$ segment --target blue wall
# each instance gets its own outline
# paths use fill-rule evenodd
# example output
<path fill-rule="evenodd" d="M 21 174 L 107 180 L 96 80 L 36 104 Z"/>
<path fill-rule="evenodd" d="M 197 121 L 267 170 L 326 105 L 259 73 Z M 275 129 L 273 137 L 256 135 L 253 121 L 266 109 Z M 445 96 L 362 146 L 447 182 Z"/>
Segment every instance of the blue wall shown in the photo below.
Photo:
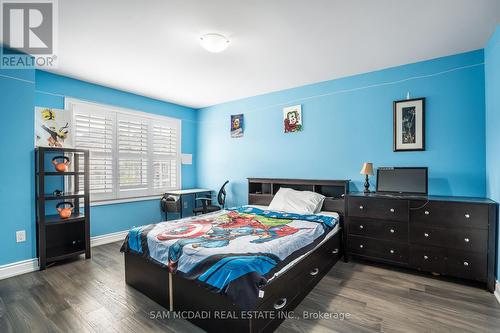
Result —
<path fill-rule="evenodd" d="M 485 49 L 485 79 L 486 101 L 486 150 L 487 154 L 486 159 L 486 188 L 487 196 L 500 203 L 500 24 Z M 498 261 L 497 268 L 497 279 L 500 275 L 500 256 L 496 258 Z M 500 241 L 497 246 L 500 248 Z"/>
<path fill-rule="evenodd" d="M 36 70 L 36 81 L 35 105 L 45 107 L 64 109 L 64 97 L 70 97 L 132 109 L 177 118 L 182 120 L 182 136 L 181 140 L 182 148 L 182 153 L 194 153 L 196 149 L 197 114 L 196 110 L 189 108 L 97 85 L 63 76 Z M 162 219 L 158 199 L 138 202 L 97 206 L 91 208 L 91 236 L 95 236 L 125 230 L 135 225 L 142 225 L 157 222 Z M 182 187 L 187 188 L 194 187 L 196 183 L 196 156 L 194 156 L 192 165 L 182 165 Z"/>
<path fill-rule="evenodd" d="M 34 114 L 33 110 L 35 79 L 34 70 L 0 70 L 0 112 L 2 116 L 0 134 L 0 155 L 5 162 L 0 164 L 0 221 L 2 230 L 0 234 L 0 265 L 21 260 L 32 258 L 36 255 L 35 248 L 36 244 L 34 222 L 34 193 L 33 189 L 34 177 L 33 171 L 34 159 L 33 151 L 34 141 Z M 22 243 L 16 243 L 15 231 L 23 229 L 27 231 L 27 241 Z"/>
<path fill-rule="evenodd" d="M 315 84 L 244 99 L 206 108 L 199 111 L 198 158 L 198 186 L 216 189 L 226 178 L 231 180 L 227 204 L 234 205 L 247 203 L 247 177 L 277 177 L 339 179 L 353 179 L 353 190 L 362 189 L 362 176 L 358 174 L 364 161 L 371 161 L 376 166 L 429 166 L 429 191 L 433 195 L 485 196 L 485 153 L 484 80 L 483 50 L 471 52 Z M 394 100 L 404 99 L 408 90 L 412 97 L 426 97 L 426 152 L 392 152 L 393 128 L 392 104 Z M 304 132 L 284 134 L 282 127 L 282 107 L 302 103 Z M 231 139 L 229 133 L 230 114 L 244 113 L 245 133 L 243 138 Z"/>

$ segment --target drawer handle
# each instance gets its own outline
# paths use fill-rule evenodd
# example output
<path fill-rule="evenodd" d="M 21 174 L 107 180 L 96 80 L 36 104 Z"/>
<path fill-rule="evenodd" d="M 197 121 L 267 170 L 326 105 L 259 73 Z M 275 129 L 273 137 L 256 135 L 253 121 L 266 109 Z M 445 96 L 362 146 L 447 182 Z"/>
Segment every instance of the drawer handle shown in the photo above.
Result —
<path fill-rule="evenodd" d="M 392 207 L 390 210 L 391 213 L 394 213 L 395 211 L 394 207 L 393 209 Z"/>
<path fill-rule="evenodd" d="M 286 298 L 282 298 L 277 301 L 276 301 L 274 305 L 273 304 L 274 309 L 279 310 L 285 307 L 287 303 L 287 299 Z"/>
<path fill-rule="evenodd" d="M 360 210 L 363 210 L 364 208 L 361 204 L 359 207 Z"/>
<path fill-rule="evenodd" d="M 466 219 L 469 219 L 470 218 L 470 214 L 466 213 L 465 216 Z"/>
<path fill-rule="evenodd" d="M 430 212 L 426 210 L 424 213 L 425 215 L 429 215 L 430 213 Z"/>
<path fill-rule="evenodd" d="M 424 233 L 425 238 L 426 237 L 429 237 L 429 234 L 428 233 Z"/>
<path fill-rule="evenodd" d="M 469 238 L 465 238 L 464 241 L 467 243 L 469 243 L 470 239 Z"/>
<path fill-rule="evenodd" d="M 468 262 L 464 262 L 464 266 L 469 266 L 469 263 Z"/>
<path fill-rule="evenodd" d="M 362 225 L 360 225 L 359 228 L 362 229 L 365 227 Z"/>
<path fill-rule="evenodd" d="M 363 248 L 364 248 L 363 244 L 362 244 L 358 247 Z"/>
<path fill-rule="evenodd" d="M 390 231 L 390 233 L 394 233 L 395 231 L 395 230 L 391 228 Z"/>
<path fill-rule="evenodd" d="M 428 260 L 428 256 L 426 255 L 423 256 L 424 260 Z"/>
<path fill-rule="evenodd" d="M 337 248 L 333 250 L 332 249 L 332 254 L 338 254 L 339 253 L 339 249 Z"/>
<path fill-rule="evenodd" d="M 314 269 L 310 271 L 310 275 L 312 276 L 316 276 L 319 272 L 319 268 L 314 268 Z"/>
<path fill-rule="evenodd" d="M 394 254 L 395 251 L 392 249 L 390 251 L 391 254 Z"/>

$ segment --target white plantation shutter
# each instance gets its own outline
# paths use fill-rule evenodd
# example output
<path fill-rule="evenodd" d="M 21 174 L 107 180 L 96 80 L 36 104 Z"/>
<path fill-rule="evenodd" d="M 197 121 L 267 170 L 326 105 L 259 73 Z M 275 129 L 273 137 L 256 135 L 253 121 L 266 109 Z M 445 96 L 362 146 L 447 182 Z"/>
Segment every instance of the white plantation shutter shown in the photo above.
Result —
<path fill-rule="evenodd" d="M 148 194 L 148 148 L 149 120 L 145 119 L 129 117 L 118 115 L 118 158 L 119 180 L 119 190 L 120 196 L 129 196 L 134 190 L 136 195 Z"/>
<path fill-rule="evenodd" d="M 169 124 L 154 124 L 152 130 L 153 180 L 153 189 L 173 188 L 177 187 L 178 152 L 177 149 L 177 128 Z"/>
<path fill-rule="evenodd" d="M 166 191 L 180 188 L 180 120 L 134 111 L 120 109 L 113 107 L 69 99 L 66 99 L 66 108 L 73 112 L 74 134 L 74 147 L 79 148 L 85 148 L 90 150 L 90 179 L 91 201 L 129 198 L 161 194 Z"/>
<path fill-rule="evenodd" d="M 78 148 L 90 149 L 90 162 L 89 160 L 90 174 L 89 180 L 90 186 L 90 191 L 93 199 L 110 199 L 114 197 L 113 153 L 114 141 L 114 135 L 113 131 L 114 125 L 114 119 L 108 113 L 98 114 L 84 109 L 76 109 L 73 116 L 74 122 L 74 145 Z M 83 188 L 83 184 L 81 184 L 80 188 Z M 83 164 L 80 169 L 83 170 Z"/>

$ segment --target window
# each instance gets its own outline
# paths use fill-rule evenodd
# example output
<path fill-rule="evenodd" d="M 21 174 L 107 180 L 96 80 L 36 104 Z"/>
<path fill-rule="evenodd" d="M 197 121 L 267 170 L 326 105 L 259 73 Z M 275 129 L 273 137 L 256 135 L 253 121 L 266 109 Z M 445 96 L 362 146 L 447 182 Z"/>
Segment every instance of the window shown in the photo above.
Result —
<path fill-rule="evenodd" d="M 90 150 L 90 183 L 91 199 L 94 201 L 131 198 L 161 194 L 166 191 L 180 188 L 180 120 L 156 115 L 70 99 L 66 99 L 66 109 L 72 111 L 73 123 L 73 143 L 76 148 L 85 148 Z"/>

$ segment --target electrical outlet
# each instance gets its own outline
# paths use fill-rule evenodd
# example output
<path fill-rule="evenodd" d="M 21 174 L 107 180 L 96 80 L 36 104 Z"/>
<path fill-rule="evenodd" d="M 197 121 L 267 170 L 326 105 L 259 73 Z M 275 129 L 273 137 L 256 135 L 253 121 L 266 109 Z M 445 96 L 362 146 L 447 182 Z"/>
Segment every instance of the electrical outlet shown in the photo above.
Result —
<path fill-rule="evenodd" d="M 19 230 L 21 231 L 16 231 L 16 242 L 25 242 L 26 240 L 26 231 L 24 230 Z"/>

